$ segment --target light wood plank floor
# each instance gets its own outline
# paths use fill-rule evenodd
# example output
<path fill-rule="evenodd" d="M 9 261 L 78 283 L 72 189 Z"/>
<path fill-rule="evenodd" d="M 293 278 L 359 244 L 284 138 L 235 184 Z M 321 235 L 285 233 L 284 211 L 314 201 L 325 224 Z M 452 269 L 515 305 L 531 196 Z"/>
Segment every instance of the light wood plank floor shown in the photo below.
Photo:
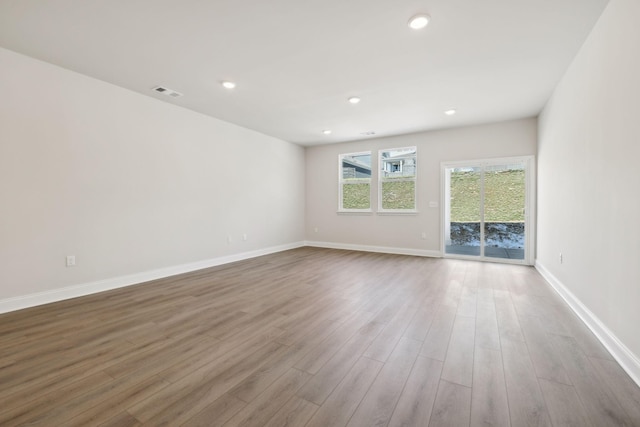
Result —
<path fill-rule="evenodd" d="M 0 425 L 86 426 L 464 426 L 640 426 L 640 390 L 534 269 L 529 267 L 310 248 L 302 248 L 95 295 L 0 315 Z"/>

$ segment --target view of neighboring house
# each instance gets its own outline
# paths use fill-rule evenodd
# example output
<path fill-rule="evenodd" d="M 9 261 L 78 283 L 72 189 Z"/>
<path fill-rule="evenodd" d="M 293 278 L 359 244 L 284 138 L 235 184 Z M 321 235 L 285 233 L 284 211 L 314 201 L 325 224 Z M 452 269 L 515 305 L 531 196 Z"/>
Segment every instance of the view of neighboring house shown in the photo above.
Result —
<path fill-rule="evenodd" d="M 343 179 L 358 178 L 371 178 L 371 154 L 362 155 L 344 156 L 342 159 L 342 163 Z"/>
<path fill-rule="evenodd" d="M 409 176 L 414 176 L 416 172 L 416 148 L 406 149 L 383 151 L 381 153 L 381 169 L 384 178 L 400 177 Z"/>

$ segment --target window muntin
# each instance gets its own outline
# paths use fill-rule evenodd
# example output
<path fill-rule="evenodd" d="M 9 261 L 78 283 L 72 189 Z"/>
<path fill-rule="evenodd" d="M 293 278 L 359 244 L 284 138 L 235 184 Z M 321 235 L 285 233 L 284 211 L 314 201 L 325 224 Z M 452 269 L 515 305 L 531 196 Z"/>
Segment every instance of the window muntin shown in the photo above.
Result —
<path fill-rule="evenodd" d="M 380 169 L 378 190 L 379 194 L 379 212 L 416 212 L 416 184 L 417 162 L 417 147 L 405 147 L 379 150 L 379 165 Z"/>
<path fill-rule="evenodd" d="M 371 151 L 366 152 L 352 153 L 339 155 L 339 211 L 350 212 L 371 212 L 371 177 L 372 173 L 371 156 Z"/>

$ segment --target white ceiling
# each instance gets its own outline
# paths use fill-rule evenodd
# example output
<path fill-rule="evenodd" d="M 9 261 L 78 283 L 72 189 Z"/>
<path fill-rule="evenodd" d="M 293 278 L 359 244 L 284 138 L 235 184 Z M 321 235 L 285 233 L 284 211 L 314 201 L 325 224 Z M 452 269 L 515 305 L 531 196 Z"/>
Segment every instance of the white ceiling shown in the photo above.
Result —
<path fill-rule="evenodd" d="M 367 138 L 361 133 L 371 131 L 383 136 L 534 116 L 539 112 L 606 5 L 607 0 L 147 0 L 0 0 L 0 46 L 169 102 L 294 143 L 312 145 Z M 427 28 L 417 31 L 407 27 L 408 18 L 422 11 L 433 16 Z M 159 84 L 185 94 L 176 100 L 150 91 Z M 232 92 L 219 85 L 225 78 L 238 84 Z M 356 95 L 363 99 L 357 106 L 348 103 L 346 98 Z M 457 108 L 456 116 L 445 116 L 443 110 Z M 324 128 L 334 131 L 330 136 L 322 135 Z"/>

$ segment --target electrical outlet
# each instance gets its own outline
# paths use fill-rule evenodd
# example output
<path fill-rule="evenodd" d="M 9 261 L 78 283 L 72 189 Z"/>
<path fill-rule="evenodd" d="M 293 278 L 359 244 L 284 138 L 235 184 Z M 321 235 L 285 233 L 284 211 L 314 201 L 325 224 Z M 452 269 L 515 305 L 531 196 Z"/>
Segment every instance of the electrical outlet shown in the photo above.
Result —
<path fill-rule="evenodd" d="M 248 236 L 245 232 L 242 236 L 243 241 L 247 241 L 248 240 Z"/>
<path fill-rule="evenodd" d="M 428 239 L 427 238 L 427 234 L 426 232 L 422 232 L 421 234 L 421 238 L 424 240 Z"/>
<path fill-rule="evenodd" d="M 559 255 L 559 260 L 560 264 L 563 264 L 563 255 L 561 252 Z"/>
<path fill-rule="evenodd" d="M 71 267 L 76 266 L 76 257 L 73 255 L 69 255 L 71 256 L 66 256 L 66 267 Z"/>
<path fill-rule="evenodd" d="M 227 238 L 227 244 L 231 244 L 232 243 L 232 239 L 231 236 L 228 235 Z"/>
<path fill-rule="evenodd" d="M 318 227 L 315 227 L 314 230 L 315 233 L 318 233 L 319 229 Z"/>

